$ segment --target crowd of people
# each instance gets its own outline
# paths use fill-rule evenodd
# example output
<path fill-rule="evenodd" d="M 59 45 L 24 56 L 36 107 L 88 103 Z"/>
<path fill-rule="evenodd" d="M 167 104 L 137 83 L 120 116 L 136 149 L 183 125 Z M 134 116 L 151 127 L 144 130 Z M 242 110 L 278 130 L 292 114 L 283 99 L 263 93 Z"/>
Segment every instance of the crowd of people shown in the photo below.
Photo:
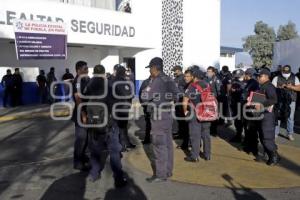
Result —
<path fill-rule="evenodd" d="M 163 61 L 160 57 L 154 57 L 147 67 L 150 71 L 149 78 L 143 81 L 139 91 L 139 100 L 144 113 L 145 124 L 145 137 L 142 143 L 146 145 L 151 143 L 153 148 L 155 169 L 151 177 L 146 180 L 152 182 L 163 182 L 173 175 L 173 140 L 183 141 L 176 147 L 189 153 L 184 159 L 187 162 L 199 162 L 201 157 L 206 161 L 211 160 L 211 136 L 219 136 L 218 128 L 221 124 L 226 127 L 234 125 L 235 135 L 229 142 L 239 143 L 247 153 L 252 154 L 260 161 L 267 158 L 266 163 L 271 166 L 279 164 L 280 158 L 277 152 L 276 138 L 279 134 L 282 122 L 286 123 L 287 138 L 294 141 L 294 118 L 297 96 L 297 91 L 300 91 L 299 74 L 293 74 L 289 65 L 279 66 L 278 71 L 272 73 L 266 66 L 259 69 L 251 68 L 246 70 L 238 69 L 231 73 L 227 66 L 223 66 L 220 72 L 210 65 L 206 71 L 197 66 L 192 66 L 183 72 L 182 66 L 174 66 L 172 70 L 175 78 L 165 75 Z M 65 88 L 66 91 L 72 91 L 73 99 L 75 104 L 72 115 L 72 120 L 75 125 L 75 137 L 73 167 L 78 170 L 89 170 L 89 179 L 94 182 L 101 177 L 101 159 L 103 151 L 108 152 L 116 186 L 120 187 L 126 185 L 127 181 L 122 168 L 122 153 L 133 149 L 137 146 L 131 142 L 128 133 L 129 114 L 134 96 L 134 78 L 129 69 L 119 64 L 115 65 L 113 74 L 106 73 L 104 65 L 96 65 L 93 69 L 93 77 L 88 77 L 88 64 L 84 61 L 78 61 L 75 66 L 76 72 L 75 78 L 67 69 L 61 80 L 71 82 L 73 88 Z M 52 83 L 57 82 L 53 66 L 47 76 L 42 69 L 37 79 L 40 102 L 49 102 L 49 92 Z M 2 82 L 6 89 L 13 90 L 20 96 L 19 90 L 22 79 L 17 68 L 14 75 L 8 70 Z M 178 132 L 174 134 L 172 129 L 174 121 L 177 121 Z M 259 142 L 263 148 L 264 152 L 259 152 Z M 55 102 L 55 98 L 51 97 L 50 102 Z"/>
<path fill-rule="evenodd" d="M 15 72 L 16 73 L 12 74 L 10 69 L 7 70 L 5 75 L 2 78 L 1 84 L 3 88 L 3 107 L 10 107 L 8 106 L 14 107 L 18 106 L 23 105 L 22 96 L 23 98 L 23 79 L 21 74 L 19 68 L 15 68 Z M 58 81 L 55 74 L 55 68 L 51 66 L 49 73 L 45 74 L 45 70 L 40 70 L 39 74 L 36 78 L 36 83 L 37 93 L 36 95 L 38 98 L 36 103 L 43 104 L 50 104 L 56 101 L 50 93 L 51 89 L 51 84 Z M 60 94 L 65 101 L 64 95 L 69 93 L 69 89 L 65 83 L 63 88 L 59 88 L 59 84 L 55 84 L 52 91 L 54 95 Z M 60 81 L 65 81 L 71 83 L 74 78 L 73 74 L 67 68 Z M 34 95 L 32 94 L 26 94 L 29 95 Z"/>

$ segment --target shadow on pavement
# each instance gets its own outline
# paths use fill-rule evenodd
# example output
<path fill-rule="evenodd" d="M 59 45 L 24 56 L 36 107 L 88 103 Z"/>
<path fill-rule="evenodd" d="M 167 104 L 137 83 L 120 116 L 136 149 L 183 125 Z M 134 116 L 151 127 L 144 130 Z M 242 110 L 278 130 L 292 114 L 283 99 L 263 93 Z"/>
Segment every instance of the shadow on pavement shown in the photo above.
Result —
<path fill-rule="evenodd" d="M 146 196 L 139 186 L 137 186 L 132 178 L 128 178 L 128 183 L 125 187 L 119 188 L 113 188 L 107 191 L 105 195 L 104 200 L 126 200 L 147 200 L 147 198 Z"/>
<path fill-rule="evenodd" d="M 234 180 L 231 176 L 227 174 L 223 174 L 222 177 L 223 179 L 227 181 L 230 186 L 225 185 L 225 187 L 231 190 L 233 194 L 235 199 L 238 200 L 267 200 L 263 196 L 249 188 L 247 188 L 244 186 L 238 183 L 238 187 L 234 185 Z"/>
<path fill-rule="evenodd" d="M 41 198 L 41 200 L 56 200 L 60 199 L 69 200 L 83 200 L 86 188 L 86 178 L 88 175 L 88 173 L 78 172 L 79 173 L 72 174 L 70 175 L 57 180 L 51 185 Z"/>

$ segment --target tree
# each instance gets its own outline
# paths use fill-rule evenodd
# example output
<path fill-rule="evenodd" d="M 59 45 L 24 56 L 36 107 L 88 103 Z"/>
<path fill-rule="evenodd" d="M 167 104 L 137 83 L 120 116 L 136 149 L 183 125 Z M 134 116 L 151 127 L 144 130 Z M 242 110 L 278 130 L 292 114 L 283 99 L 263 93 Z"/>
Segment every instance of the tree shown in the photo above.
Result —
<path fill-rule="evenodd" d="M 255 25 L 255 30 L 254 28 L 255 35 L 251 35 L 246 38 L 243 39 L 245 42 L 243 46 L 244 50 L 249 52 L 253 60 L 253 63 L 254 67 L 261 68 L 259 67 L 265 66 L 270 67 L 272 66 L 273 50 L 274 43 L 276 40 L 276 36 L 275 32 L 273 28 L 268 26 L 267 24 L 261 21 L 258 21 Z"/>
<path fill-rule="evenodd" d="M 299 37 L 298 32 L 297 32 L 295 23 L 294 23 L 291 21 L 289 21 L 288 24 L 284 25 L 281 25 L 278 30 L 277 35 L 277 41 L 288 40 L 293 39 Z"/>

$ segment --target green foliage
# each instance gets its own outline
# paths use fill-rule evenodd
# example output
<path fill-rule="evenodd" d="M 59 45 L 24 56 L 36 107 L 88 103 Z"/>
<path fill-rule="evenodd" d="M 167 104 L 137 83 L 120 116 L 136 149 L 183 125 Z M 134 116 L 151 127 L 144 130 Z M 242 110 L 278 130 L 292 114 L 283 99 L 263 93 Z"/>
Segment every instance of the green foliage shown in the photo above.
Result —
<path fill-rule="evenodd" d="M 278 30 L 277 35 L 277 41 L 288 40 L 293 39 L 299 37 L 298 32 L 297 32 L 295 23 L 294 23 L 290 21 L 289 20 L 288 24 L 284 25 L 281 25 Z"/>
<path fill-rule="evenodd" d="M 275 32 L 273 28 L 268 26 L 267 24 L 261 21 L 260 21 L 255 24 L 255 30 L 254 28 L 255 35 L 251 35 L 244 39 L 245 42 L 243 46 L 245 50 L 249 52 L 252 57 L 254 67 L 258 67 L 259 68 L 263 66 L 271 67 L 272 65 L 273 49 L 274 43 L 276 40 L 276 36 Z"/>

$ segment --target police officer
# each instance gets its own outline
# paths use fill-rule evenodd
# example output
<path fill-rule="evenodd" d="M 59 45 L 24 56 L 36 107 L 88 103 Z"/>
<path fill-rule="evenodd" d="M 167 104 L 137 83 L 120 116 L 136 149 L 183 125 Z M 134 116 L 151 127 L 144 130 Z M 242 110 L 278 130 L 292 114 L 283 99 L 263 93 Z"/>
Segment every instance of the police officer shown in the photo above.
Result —
<path fill-rule="evenodd" d="M 243 96 L 243 92 L 245 87 L 244 78 L 244 71 L 240 69 L 233 71 L 233 79 L 231 89 L 230 95 L 231 93 L 231 108 L 234 121 L 234 125 L 236 130 L 236 134 L 231 140 L 231 142 L 241 142 L 242 140 L 242 135 L 244 126 L 243 121 L 243 109 L 242 111 L 244 101 Z"/>
<path fill-rule="evenodd" d="M 258 133 L 259 129 L 258 122 L 259 121 L 254 118 L 259 116 L 255 113 L 250 111 L 251 112 L 245 112 L 245 119 L 245 135 L 243 143 L 244 148 L 243 148 L 245 152 L 249 153 L 253 153 L 253 155 L 258 156 Z M 243 100 L 247 100 L 250 96 L 251 92 L 257 92 L 259 89 L 259 84 L 257 80 L 256 79 L 257 72 L 254 68 L 250 68 L 245 71 L 245 75 L 244 79 L 246 84 L 243 94 Z M 246 111 L 248 111 L 248 109 L 252 109 L 252 107 L 248 106 Z"/>
<path fill-rule="evenodd" d="M 143 90 L 142 95 L 142 99 L 149 102 L 149 107 L 151 111 L 151 130 L 152 140 L 154 155 L 154 160 L 155 170 L 152 177 L 145 179 L 149 182 L 162 182 L 167 180 L 167 178 L 172 176 L 173 166 L 173 153 L 172 130 L 172 115 L 171 110 L 172 108 L 171 103 L 177 95 L 179 91 L 174 82 L 170 77 L 166 76 L 163 72 L 163 60 L 158 57 L 154 57 L 150 62 L 148 68 L 150 68 L 150 72 L 152 81 L 147 88 Z"/>
<path fill-rule="evenodd" d="M 293 135 L 294 133 L 294 118 L 296 106 L 297 96 L 297 92 L 292 89 L 289 89 L 285 87 L 288 85 L 293 85 L 291 86 L 299 85 L 299 79 L 291 71 L 291 66 L 287 65 L 286 65 L 281 68 L 281 73 L 272 80 L 272 84 L 280 90 L 280 92 L 286 92 L 289 97 L 291 100 L 291 102 L 289 102 L 289 111 L 290 109 L 289 115 L 287 121 L 287 128 L 288 136 L 289 140 L 293 141 L 294 139 Z M 280 120 L 278 120 L 278 124 L 276 127 L 276 136 L 278 136 L 280 131 Z"/>
<path fill-rule="evenodd" d="M 263 118 L 260 122 L 260 135 L 264 149 L 267 154 L 269 158 L 267 162 L 268 165 L 276 165 L 279 161 L 279 157 L 277 151 L 277 146 L 275 143 L 275 117 L 273 111 L 273 106 L 277 103 L 277 99 L 276 88 L 272 84 L 270 81 L 271 74 L 270 70 L 264 68 L 260 70 L 258 80 L 260 85 L 260 89 L 259 92 L 265 95 L 266 99 L 261 104 L 257 104 L 255 105 L 255 109 L 263 112 Z"/>
<path fill-rule="evenodd" d="M 91 169 L 89 175 L 89 180 L 93 182 L 100 178 L 101 178 L 101 170 L 105 168 L 101 164 L 101 155 L 103 155 L 103 151 L 107 150 L 110 157 L 110 163 L 113 174 L 115 181 L 115 185 L 118 187 L 124 186 L 127 182 L 122 169 L 121 156 L 121 151 L 122 147 L 119 140 L 120 136 L 120 131 L 116 123 L 111 117 L 112 111 L 112 89 L 108 83 L 105 77 L 105 70 L 104 66 L 100 65 L 96 65 L 94 68 L 94 76 L 89 82 L 86 87 L 84 91 L 85 95 L 90 96 L 94 96 L 89 98 L 89 102 L 95 102 L 102 103 L 107 109 L 108 113 L 105 114 L 104 108 L 100 106 L 87 105 L 87 125 L 98 125 L 107 122 L 105 125 L 97 128 L 88 128 L 88 145 L 90 152 L 91 156 L 90 160 L 91 164 Z"/>
<path fill-rule="evenodd" d="M 144 114 L 145 124 L 145 137 L 142 143 L 145 144 L 149 144 L 151 141 L 151 137 L 150 133 L 151 131 L 151 113 L 148 111 L 147 102 L 144 102 L 142 98 L 142 91 L 149 85 L 152 80 L 151 81 L 151 77 L 147 78 L 149 79 L 144 80 L 140 88 L 139 93 L 139 100 L 142 106 Z"/>
<path fill-rule="evenodd" d="M 48 93 L 47 90 L 47 81 L 46 79 L 44 70 L 40 70 L 40 74 L 36 77 L 36 80 L 38 87 L 39 103 L 44 104 L 48 103 L 47 102 Z"/>
<path fill-rule="evenodd" d="M 206 80 L 208 84 L 209 83 L 213 93 L 218 100 L 219 101 L 220 101 L 221 91 L 221 82 L 216 75 L 216 69 L 214 67 L 210 66 L 207 69 L 207 76 Z M 216 120 L 212 122 L 211 121 L 211 126 L 210 131 L 211 135 L 216 136 L 217 136 L 217 127 L 220 121 Z"/>
<path fill-rule="evenodd" d="M 88 71 L 88 67 L 86 62 L 84 61 L 78 61 L 75 66 L 77 75 L 76 76 L 73 82 L 73 97 L 75 104 L 72 117 L 72 121 L 74 122 L 75 126 L 75 135 L 74 152 L 73 165 L 74 169 L 82 170 L 83 171 L 87 170 L 89 168 L 88 164 L 89 160 L 87 154 L 86 156 L 87 140 L 88 142 L 87 132 L 86 128 L 82 127 L 80 123 L 85 124 L 87 119 L 86 116 L 86 112 L 83 107 L 83 109 L 79 110 L 78 107 L 82 102 L 86 102 L 86 99 L 82 98 L 83 97 L 79 94 L 83 95 L 84 88 L 85 88 L 89 80 L 88 75 L 87 77 Z"/>
<path fill-rule="evenodd" d="M 231 85 L 232 79 L 232 75 L 230 71 L 229 70 L 228 66 L 223 66 L 221 71 L 220 74 L 220 78 L 222 85 L 221 90 L 221 94 L 219 99 L 221 110 L 219 111 L 223 111 L 219 114 L 221 114 L 220 122 L 225 122 L 226 126 L 230 126 L 231 125 L 231 121 L 227 118 L 231 118 L 231 110 L 230 106 L 231 102 L 230 91 L 232 84 Z"/>
<path fill-rule="evenodd" d="M 51 95 L 51 90 L 50 92 L 51 86 L 51 84 L 56 81 L 57 81 L 57 79 L 55 75 L 55 69 L 56 68 L 52 67 L 51 66 L 50 71 L 47 75 L 47 83 L 48 91 L 50 91 L 49 94 L 50 94 L 49 99 L 50 103 L 56 102 L 55 101 L 55 100 Z M 56 95 L 57 93 L 57 86 L 55 86 L 54 88 L 53 86 L 53 90 L 52 93 Z"/>
<path fill-rule="evenodd" d="M 174 139 L 183 139 L 183 141 L 181 145 L 179 146 L 176 147 L 181 149 L 186 150 L 188 149 L 189 138 L 188 131 L 188 124 L 186 120 L 182 118 L 186 117 L 185 116 L 183 110 L 182 104 L 183 98 L 183 94 L 186 88 L 187 88 L 186 85 L 187 85 L 184 79 L 184 75 L 182 71 L 182 67 L 178 65 L 174 67 L 173 67 L 172 71 L 174 72 L 174 81 L 179 90 L 181 94 L 177 103 L 178 103 L 175 107 L 175 111 L 176 117 L 180 118 L 177 120 L 178 126 L 178 130 L 177 137 L 174 137 Z"/>
<path fill-rule="evenodd" d="M 1 83 L 4 88 L 3 103 L 3 107 L 6 107 L 7 106 L 7 102 L 9 98 L 12 98 L 13 86 L 13 77 L 10 69 L 8 69 L 7 72 L 7 74 L 3 76 Z M 10 103 L 9 104 L 10 106 Z"/>
<path fill-rule="evenodd" d="M 131 102 L 134 95 L 134 88 L 132 88 L 132 84 L 130 84 L 130 81 L 126 79 L 126 68 L 120 65 L 116 68 L 116 73 L 114 78 L 112 82 L 113 87 L 115 90 L 113 101 L 116 103 L 123 103 L 119 105 L 116 105 L 116 109 L 122 109 L 122 111 L 120 112 L 116 112 L 114 113 L 117 118 L 116 121 L 120 130 L 120 140 L 123 147 L 123 151 L 127 151 L 127 150 L 135 148 L 137 146 L 130 142 L 130 139 L 128 133 L 128 123 L 129 113 L 131 106 Z"/>
<path fill-rule="evenodd" d="M 204 157 L 205 160 L 210 160 L 211 155 L 211 151 L 210 128 L 210 122 L 202 122 L 198 120 L 193 108 L 187 107 L 190 101 L 194 108 L 201 102 L 201 98 L 200 93 L 191 83 L 185 92 L 185 95 L 183 101 L 183 108 L 185 115 L 191 117 L 189 124 L 189 132 L 192 149 L 191 148 L 190 156 L 183 158 L 188 162 L 199 162 L 201 140 L 203 141 Z M 192 71 L 185 72 L 190 74 L 193 78 L 193 83 L 199 84 L 202 89 L 209 87 L 209 84 L 204 81 L 205 75 L 200 69 L 193 67 Z"/>
<path fill-rule="evenodd" d="M 12 77 L 13 81 L 13 86 L 12 101 L 12 105 L 14 106 L 18 106 L 22 104 L 22 95 L 23 81 L 22 76 L 21 76 L 19 68 L 17 68 L 16 67 L 15 72 Z"/>

